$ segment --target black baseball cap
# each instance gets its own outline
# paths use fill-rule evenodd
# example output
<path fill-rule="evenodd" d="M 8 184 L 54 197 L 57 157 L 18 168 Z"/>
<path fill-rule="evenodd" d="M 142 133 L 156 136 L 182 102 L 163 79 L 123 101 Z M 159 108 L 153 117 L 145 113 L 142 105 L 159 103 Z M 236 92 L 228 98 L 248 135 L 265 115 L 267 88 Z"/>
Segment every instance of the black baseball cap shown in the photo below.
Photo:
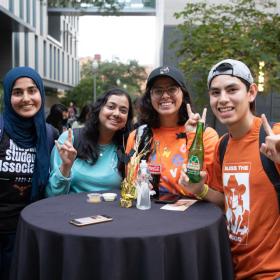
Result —
<path fill-rule="evenodd" d="M 180 87 L 187 89 L 186 88 L 185 78 L 181 71 L 174 67 L 170 66 L 162 66 L 153 70 L 148 77 L 146 86 L 147 88 L 151 87 L 154 82 L 156 78 L 164 76 L 169 77 L 176 81 Z"/>

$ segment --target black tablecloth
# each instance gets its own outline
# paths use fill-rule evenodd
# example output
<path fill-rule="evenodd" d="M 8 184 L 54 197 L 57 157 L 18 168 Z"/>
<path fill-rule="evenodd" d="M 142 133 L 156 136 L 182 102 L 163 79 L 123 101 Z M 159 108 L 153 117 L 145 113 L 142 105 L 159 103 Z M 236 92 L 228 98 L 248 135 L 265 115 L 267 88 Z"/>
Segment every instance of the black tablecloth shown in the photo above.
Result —
<path fill-rule="evenodd" d="M 30 205 L 22 211 L 18 227 L 15 253 L 12 270 L 12 279 L 25 280 L 53 280 L 57 279 L 70 280 L 84 280 L 88 279 L 107 280 L 175 280 L 186 279 L 217 280 L 221 279 L 228 280 L 233 279 L 233 274 L 228 237 L 222 212 L 219 208 L 212 204 L 204 202 L 198 202 L 182 213 L 158 209 L 163 205 L 152 203 L 151 210 L 139 210 L 135 208 L 126 209 L 119 207 L 119 201 L 94 204 L 86 202 L 86 194 L 75 195 L 66 195 L 45 199 Z M 97 214 L 106 214 L 113 217 L 113 221 L 105 223 L 80 227 L 69 224 L 70 219 L 89 216 Z"/>

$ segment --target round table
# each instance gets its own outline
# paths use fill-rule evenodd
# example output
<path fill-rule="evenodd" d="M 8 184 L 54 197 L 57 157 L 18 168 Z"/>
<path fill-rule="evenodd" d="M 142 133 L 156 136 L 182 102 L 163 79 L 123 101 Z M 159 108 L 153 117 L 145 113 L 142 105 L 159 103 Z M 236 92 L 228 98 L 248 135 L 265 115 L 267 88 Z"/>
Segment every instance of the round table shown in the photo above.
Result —
<path fill-rule="evenodd" d="M 197 202 L 184 212 L 161 210 L 162 205 L 153 203 L 151 210 L 140 210 L 136 208 L 125 209 L 119 206 L 119 196 L 115 202 L 103 202 L 96 204 L 86 202 L 86 193 L 80 194 L 63 195 L 41 200 L 26 207 L 21 213 L 18 226 L 15 252 L 12 269 L 12 279 L 25 280 L 84 280 L 88 279 L 105 280 L 174 280 L 187 279 L 194 280 L 198 279 L 205 280 L 233 279 L 233 270 L 229 242 L 223 213 L 218 207 L 210 203 Z M 99 224 L 80 227 L 75 226 L 69 223 L 71 219 L 89 216 L 97 214 L 105 214 L 113 217 L 113 221 Z"/>

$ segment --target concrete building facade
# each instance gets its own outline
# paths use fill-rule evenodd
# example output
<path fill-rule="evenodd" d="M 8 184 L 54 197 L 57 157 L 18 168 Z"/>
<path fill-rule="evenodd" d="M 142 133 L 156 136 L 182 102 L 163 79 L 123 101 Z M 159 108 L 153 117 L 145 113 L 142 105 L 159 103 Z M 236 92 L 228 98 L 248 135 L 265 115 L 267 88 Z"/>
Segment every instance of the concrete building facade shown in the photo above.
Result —
<path fill-rule="evenodd" d="M 0 47 L 0 79 L 3 80 L 3 76 L 10 68 L 18 66 L 29 66 L 37 70 L 43 79 L 46 89 L 51 91 L 71 89 L 78 84 L 80 75 L 79 62 L 77 55 L 77 42 L 79 18 L 71 15 L 65 16 L 48 14 L 47 0 L 0 0 L 0 37 L 1 42 Z"/>

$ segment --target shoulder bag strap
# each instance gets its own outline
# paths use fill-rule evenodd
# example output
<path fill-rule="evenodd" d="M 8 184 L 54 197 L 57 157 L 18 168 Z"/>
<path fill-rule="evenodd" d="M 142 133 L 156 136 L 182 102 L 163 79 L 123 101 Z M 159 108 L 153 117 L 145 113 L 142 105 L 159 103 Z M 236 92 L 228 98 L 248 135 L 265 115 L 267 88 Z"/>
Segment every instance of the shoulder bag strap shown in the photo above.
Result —
<path fill-rule="evenodd" d="M 229 138 L 229 134 L 227 133 L 223 135 L 218 148 L 219 152 L 219 157 L 221 168 L 222 168 L 224 156 L 226 151 L 227 146 Z"/>

